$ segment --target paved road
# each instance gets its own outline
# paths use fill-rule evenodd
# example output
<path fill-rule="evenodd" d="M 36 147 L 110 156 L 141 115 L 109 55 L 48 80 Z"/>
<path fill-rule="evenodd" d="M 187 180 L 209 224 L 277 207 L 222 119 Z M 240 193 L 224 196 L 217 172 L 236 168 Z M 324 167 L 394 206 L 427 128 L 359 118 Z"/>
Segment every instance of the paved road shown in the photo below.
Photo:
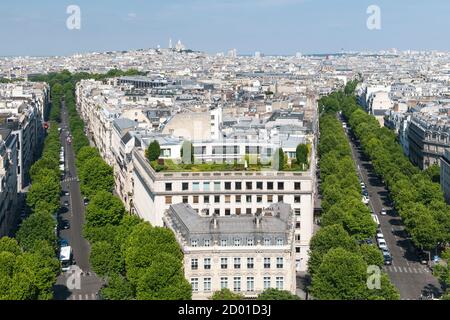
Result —
<path fill-rule="evenodd" d="M 88 300 L 96 299 L 98 291 L 102 285 L 102 281 L 91 271 L 89 260 L 90 246 L 87 240 L 82 237 L 82 233 L 84 221 L 84 213 L 85 209 L 82 196 L 80 190 L 80 184 L 77 179 L 77 174 L 75 164 L 75 155 L 72 146 L 66 142 L 66 132 L 68 132 L 68 113 L 63 102 L 61 111 L 62 115 L 62 119 L 60 127 L 64 130 L 61 134 L 61 142 L 64 147 L 65 153 L 65 158 L 66 174 L 64 179 L 61 183 L 63 191 L 68 191 L 70 196 L 62 196 L 61 199 L 62 210 L 60 216 L 61 220 L 68 220 L 70 224 L 70 229 L 60 231 L 60 238 L 68 239 L 73 251 L 73 255 L 76 266 L 71 270 L 61 274 L 58 278 L 55 288 L 55 299 Z M 74 274 L 80 278 L 80 286 L 75 285 L 76 279 L 70 276 Z M 69 201 L 69 206 L 64 206 L 64 201 Z M 68 281 L 74 285 L 67 285 Z"/>
<path fill-rule="evenodd" d="M 398 289 L 402 299 L 419 299 L 423 290 L 431 290 L 435 296 L 439 296 L 442 292 L 438 281 L 432 274 L 428 266 L 421 264 L 415 250 L 413 243 L 406 233 L 401 219 L 395 211 L 389 204 L 388 194 L 388 190 L 382 182 L 376 175 L 369 159 L 363 153 L 357 144 L 356 140 L 349 129 L 347 132 L 352 149 L 353 157 L 358 168 L 360 177 L 366 185 L 369 195 L 370 201 L 369 205 L 378 216 L 383 234 L 393 258 L 393 262 L 391 266 L 385 266 L 385 270 L 388 274 L 392 282 Z M 387 209 L 387 215 L 379 215 L 382 208 Z"/>

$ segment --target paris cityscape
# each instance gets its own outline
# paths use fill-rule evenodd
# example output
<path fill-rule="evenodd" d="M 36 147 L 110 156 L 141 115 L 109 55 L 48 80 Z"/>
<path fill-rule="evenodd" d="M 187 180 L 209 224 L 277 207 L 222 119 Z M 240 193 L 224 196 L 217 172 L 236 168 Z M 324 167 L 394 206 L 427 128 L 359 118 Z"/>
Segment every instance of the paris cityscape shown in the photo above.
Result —
<path fill-rule="evenodd" d="M 243 301 L 292 300 L 296 305 L 311 300 L 450 300 L 450 47 L 438 44 L 448 38 L 449 22 L 431 22 L 424 33 L 436 29 L 436 44 L 418 31 L 415 38 L 392 25 L 393 20 L 404 19 L 401 12 L 419 16 L 447 10 L 450 5 L 437 1 L 413 5 L 404 12 L 388 1 L 342 1 L 361 30 L 352 32 L 353 22 L 336 26 L 332 20 L 298 33 L 288 20 L 296 9 L 308 23 L 332 1 L 294 0 L 233 1 L 175 1 L 163 4 L 114 4 L 103 13 L 107 16 L 123 11 L 123 17 L 109 30 L 92 22 L 98 4 L 47 1 L 43 5 L 1 4 L 2 14 L 10 12 L 0 27 L 3 40 L 0 49 L 0 300 L 238 300 Z M 191 309 L 187 303 L 180 313 L 213 317 L 213 310 Z M 183 27 L 190 13 L 193 21 L 199 14 L 211 14 L 196 27 Z M 49 22 L 42 11 L 49 5 L 59 15 Z M 153 20 L 174 25 L 147 30 Z M 241 15 L 249 14 L 248 29 L 242 29 Z M 260 305 L 258 313 L 270 316 L 270 306 Z M 144 19 L 153 7 L 160 15 Z M 264 15 L 265 23 L 249 13 Z M 48 40 L 37 43 L 37 34 Z M 330 47 L 316 45 L 329 40 Z M 276 36 L 282 25 L 286 33 Z M 217 32 L 217 39 L 207 39 Z"/>

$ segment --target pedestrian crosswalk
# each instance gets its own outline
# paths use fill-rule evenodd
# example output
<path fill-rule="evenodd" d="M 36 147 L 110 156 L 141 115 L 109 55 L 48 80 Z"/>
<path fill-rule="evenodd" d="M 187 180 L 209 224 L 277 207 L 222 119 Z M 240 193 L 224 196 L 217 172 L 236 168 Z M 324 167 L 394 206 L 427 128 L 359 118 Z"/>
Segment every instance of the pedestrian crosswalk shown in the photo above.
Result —
<path fill-rule="evenodd" d="M 424 267 L 416 267 L 402 266 L 398 266 L 392 265 L 390 266 L 385 266 L 384 269 L 385 271 L 393 273 L 407 273 L 414 274 L 425 273 L 431 273 L 431 272 L 428 268 Z"/>
<path fill-rule="evenodd" d="M 72 293 L 68 298 L 68 300 L 98 300 L 97 294 L 95 293 L 82 293 L 78 294 Z"/>
<path fill-rule="evenodd" d="M 77 181 L 78 178 L 76 177 L 69 177 L 71 178 L 66 178 L 62 181 L 64 182 L 68 182 Z"/>

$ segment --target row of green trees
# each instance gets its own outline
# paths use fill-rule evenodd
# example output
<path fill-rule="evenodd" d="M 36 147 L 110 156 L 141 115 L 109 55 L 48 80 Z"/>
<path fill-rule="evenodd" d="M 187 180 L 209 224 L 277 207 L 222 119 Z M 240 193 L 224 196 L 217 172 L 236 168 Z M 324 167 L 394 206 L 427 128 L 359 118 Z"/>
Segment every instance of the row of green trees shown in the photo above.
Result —
<path fill-rule="evenodd" d="M 72 143 L 76 156 L 76 164 L 81 184 L 81 192 L 91 200 L 86 209 L 86 219 L 83 234 L 92 244 L 90 260 L 94 271 L 107 280 L 107 286 L 101 290 L 101 294 L 104 299 L 118 300 L 127 299 L 139 299 L 178 300 L 191 298 L 191 286 L 184 277 L 183 268 L 183 255 L 173 233 L 165 228 L 154 227 L 136 216 L 128 215 L 120 199 L 113 195 L 114 181 L 113 169 L 102 159 L 97 149 L 89 146 L 89 142 L 84 133 L 84 123 L 77 113 L 74 92 L 74 86 L 79 79 L 86 78 L 94 78 L 100 80 L 107 77 L 128 74 L 136 74 L 136 72 L 110 72 L 105 75 L 71 74 L 65 71 L 61 74 L 53 75 L 49 81 L 57 80 L 52 86 L 59 84 L 64 88 L 64 99 L 69 115 L 69 125 L 73 139 Z"/>
<path fill-rule="evenodd" d="M 341 94 L 335 94 L 334 98 L 348 121 L 355 134 L 359 139 L 364 152 L 372 161 L 375 172 L 382 177 L 385 182 L 396 209 L 400 215 L 410 236 L 417 247 L 427 250 L 433 250 L 439 246 L 443 246 L 450 241 L 450 210 L 444 199 L 438 180 L 437 168 L 433 167 L 423 172 L 414 166 L 404 154 L 402 149 L 397 140 L 396 134 L 387 128 L 382 128 L 374 116 L 368 114 L 359 107 L 354 96 L 345 96 Z"/>
<path fill-rule="evenodd" d="M 376 225 L 371 218 L 369 209 L 361 202 L 361 189 L 347 138 L 336 115 L 339 105 L 328 96 L 321 99 L 319 103 L 321 113 L 320 120 L 320 140 L 318 148 L 320 159 L 320 168 L 322 203 L 323 212 L 321 220 L 322 227 L 313 237 L 310 243 L 310 257 L 308 263 L 308 270 L 311 276 L 311 293 L 315 299 L 361 300 L 370 299 L 399 299 L 399 295 L 386 274 L 380 270 L 384 262 L 383 256 L 375 246 L 366 244 L 363 240 L 373 237 L 376 231 Z M 371 275 L 368 271 L 369 266 L 379 267 L 379 286 L 374 288 L 368 285 Z"/>
<path fill-rule="evenodd" d="M 281 290 L 273 288 L 268 288 L 258 295 L 257 300 L 300 300 L 299 297 L 286 290 Z M 233 292 L 229 288 L 225 288 L 218 291 L 214 292 L 212 296 L 212 300 L 243 300 L 245 297 L 241 294 Z"/>
<path fill-rule="evenodd" d="M 31 214 L 23 221 L 18 230 L 15 239 L 5 237 L 0 240 L 0 299 L 15 300 L 22 300 L 53 299 L 53 286 L 60 271 L 59 262 L 57 258 L 57 237 L 56 233 L 57 213 L 60 207 L 59 202 L 61 190 L 59 175 L 59 154 L 61 145 L 59 140 L 58 125 L 55 121 L 59 120 L 60 109 L 58 103 L 52 105 L 51 112 L 52 121 L 47 133 L 41 158 L 33 164 L 29 171 L 32 183 L 27 196 L 26 201 L 31 210 Z M 59 89 L 51 90 L 52 100 L 57 101 L 60 97 Z"/>

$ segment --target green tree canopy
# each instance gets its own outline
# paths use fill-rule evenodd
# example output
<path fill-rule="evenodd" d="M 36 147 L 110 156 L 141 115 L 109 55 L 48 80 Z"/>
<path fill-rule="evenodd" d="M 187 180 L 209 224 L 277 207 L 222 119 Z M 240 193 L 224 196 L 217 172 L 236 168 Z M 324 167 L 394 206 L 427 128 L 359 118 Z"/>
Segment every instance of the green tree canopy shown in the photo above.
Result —
<path fill-rule="evenodd" d="M 161 149 L 158 141 L 156 140 L 155 140 L 151 142 L 145 153 L 146 156 L 149 161 L 154 161 L 158 159 L 160 155 L 161 151 Z"/>
<path fill-rule="evenodd" d="M 259 294 L 257 299 L 260 300 L 300 300 L 300 298 L 296 295 L 286 290 L 279 290 L 274 288 L 270 288 L 265 290 L 260 294 Z"/>

